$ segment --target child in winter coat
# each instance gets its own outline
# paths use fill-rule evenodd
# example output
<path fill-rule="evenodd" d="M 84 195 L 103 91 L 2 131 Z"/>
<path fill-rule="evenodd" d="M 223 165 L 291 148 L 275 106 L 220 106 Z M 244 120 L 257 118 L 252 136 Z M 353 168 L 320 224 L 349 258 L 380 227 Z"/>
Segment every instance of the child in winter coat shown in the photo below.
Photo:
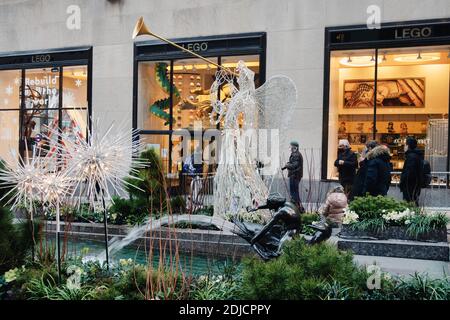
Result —
<path fill-rule="evenodd" d="M 319 214 L 321 215 L 321 219 L 324 220 L 326 219 L 329 222 L 333 224 L 338 225 L 342 224 L 343 217 L 344 215 L 344 211 L 347 206 L 347 197 L 345 194 L 344 189 L 340 184 L 329 191 L 327 195 L 326 200 L 319 210 Z"/>

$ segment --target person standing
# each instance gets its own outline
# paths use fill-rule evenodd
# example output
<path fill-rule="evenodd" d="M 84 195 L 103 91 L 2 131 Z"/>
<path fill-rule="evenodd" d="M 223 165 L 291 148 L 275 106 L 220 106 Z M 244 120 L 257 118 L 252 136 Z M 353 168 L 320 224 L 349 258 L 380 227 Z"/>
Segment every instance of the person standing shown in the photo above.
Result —
<path fill-rule="evenodd" d="M 353 186 L 349 196 L 349 201 L 352 201 L 355 197 L 359 197 L 364 196 L 363 192 L 363 188 L 367 173 L 367 165 L 368 161 L 367 156 L 369 152 L 373 149 L 379 145 L 375 140 L 372 140 L 367 142 L 364 150 L 359 161 L 359 168 L 356 174 Z"/>
<path fill-rule="evenodd" d="M 413 137 L 409 137 L 406 139 L 405 150 L 405 160 L 401 175 L 400 182 L 400 189 L 403 194 L 403 199 L 409 202 L 413 202 L 418 206 L 418 199 L 420 195 L 422 182 L 423 172 L 423 152 L 417 149 L 417 140 Z"/>
<path fill-rule="evenodd" d="M 350 194 L 355 177 L 357 165 L 357 158 L 355 153 L 351 151 L 351 148 L 348 139 L 340 139 L 338 146 L 338 156 L 334 163 L 334 166 L 337 167 L 339 174 L 339 182 L 343 187 L 346 195 Z"/>
<path fill-rule="evenodd" d="M 368 193 L 373 196 L 377 196 L 379 195 L 386 196 L 390 186 L 391 180 L 391 174 L 390 153 L 388 148 L 383 145 L 379 145 L 371 150 L 367 155 L 367 168 L 366 177 L 365 177 L 362 191 L 362 195 Z"/>
<path fill-rule="evenodd" d="M 299 184 L 303 176 L 303 158 L 299 150 L 299 143 L 293 140 L 290 144 L 291 156 L 290 154 L 289 160 L 286 164 L 282 169 L 283 170 L 288 169 L 289 187 L 291 199 L 299 208 L 302 213 L 304 210 L 300 200 L 299 188 Z"/>

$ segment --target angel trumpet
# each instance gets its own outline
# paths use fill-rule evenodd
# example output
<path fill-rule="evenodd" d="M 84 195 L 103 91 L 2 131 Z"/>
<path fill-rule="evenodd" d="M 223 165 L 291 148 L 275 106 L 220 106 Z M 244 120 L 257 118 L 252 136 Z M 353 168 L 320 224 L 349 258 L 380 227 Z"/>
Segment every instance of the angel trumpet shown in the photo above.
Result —
<path fill-rule="evenodd" d="M 175 47 L 185 52 L 189 53 L 198 58 L 204 61 L 228 72 L 234 76 L 238 77 L 238 74 L 234 72 L 229 69 L 222 66 L 196 53 L 177 44 L 154 33 L 150 31 L 150 29 L 145 25 L 143 17 L 141 16 L 136 23 L 133 31 L 132 38 L 134 39 L 139 36 L 144 35 L 149 35 L 154 37 Z"/>

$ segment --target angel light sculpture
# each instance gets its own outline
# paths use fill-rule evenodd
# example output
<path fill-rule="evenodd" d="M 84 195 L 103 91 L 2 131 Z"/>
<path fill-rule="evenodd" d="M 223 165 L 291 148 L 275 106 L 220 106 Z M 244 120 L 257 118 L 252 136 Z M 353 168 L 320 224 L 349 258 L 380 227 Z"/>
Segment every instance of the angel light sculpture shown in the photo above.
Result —
<path fill-rule="evenodd" d="M 234 215 L 245 215 L 246 208 L 264 203 L 269 193 L 269 189 L 263 180 L 257 169 L 257 162 L 264 160 L 273 167 L 279 167 L 278 162 L 279 148 L 286 144 L 286 135 L 279 135 L 279 130 L 287 128 L 297 99 L 297 92 L 296 87 L 292 80 L 285 76 L 274 76 L 256 90 L 254 80 L 254 72 L 247 67 L 243 61 L 239 61 L 236 70 L 238 74 L 236 85 L 233 75 L 225 70 L 221 70 L 217 72 L 215 81 L 211 87 L 211 95 L 212 111 L 210 115 L 212 121 L 216 123 L 223 122 L 223 128 L 219 153 L 217 172 L 214 178 L 214 214 L 220 216 L 228 218 Z M 255 150 L 261 150 L 258 140 L 259 135 L 256 129 L 276 130 L 276 138 L 272 142 L 271 158 Z M 228 99 L 224 101 L 218 99 L 218 91 L 223 86 L 228 86 L 230 94 Z M 259 211 L 251 220 L 264 220 L 268 218 L 267 211 Z"/>

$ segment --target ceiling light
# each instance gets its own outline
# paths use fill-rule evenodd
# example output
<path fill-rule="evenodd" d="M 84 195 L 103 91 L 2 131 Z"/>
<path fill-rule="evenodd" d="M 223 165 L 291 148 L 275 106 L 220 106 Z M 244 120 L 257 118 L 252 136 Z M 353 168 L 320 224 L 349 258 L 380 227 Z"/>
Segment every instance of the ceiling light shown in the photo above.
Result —
<path fill-rule="evenodd" d="M 374 56 L 352 56 L 354 57 L 343 58 L 340 60 L 340 64 L 353 67 L 362 67 L 371 66 L 375 65 L 375 60 Z M 378 63 L 382 63 L 382 57 L 378 56 Z"/>
<path fill-rule="evenodd" d="M 423 54 L 419 52 L 418 54 L 408 54 L 398 55 L 394 57 L 394 61 L 408 63 L 420 62 L 429 61 L 435 61 L 440 59 L 440 54 L 438 53 L 425 53 Z"/>
<path fill-rule="evenodd" d="M 387 61 L 386 55 L 386 51 L 385 53 L 383 53 L 382 61 L 384 62 Z"/>

